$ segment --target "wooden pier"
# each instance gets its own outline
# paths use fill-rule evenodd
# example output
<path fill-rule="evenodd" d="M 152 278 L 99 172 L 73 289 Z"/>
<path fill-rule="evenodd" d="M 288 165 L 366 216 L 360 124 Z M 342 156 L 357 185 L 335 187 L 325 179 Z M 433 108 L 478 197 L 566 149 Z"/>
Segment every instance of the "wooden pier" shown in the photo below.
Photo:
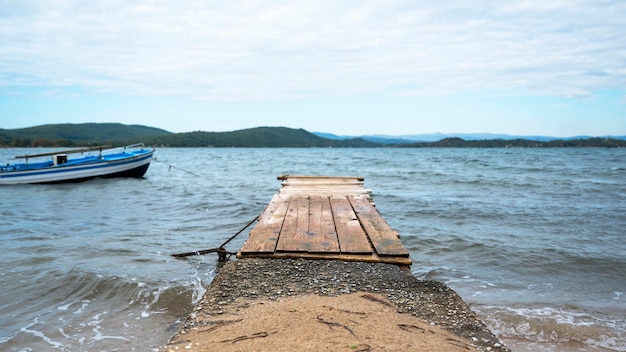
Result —
<path fill-rule="evenodd" d="M 260 216 L 258 222 L 237 254 L 237 258 L 288 258 L 331 259 L 349 261 L 378 262 L 402 265 L 412 265 L 408 251 L 400 241 L 398 233 L 391 228 L 376 209 L 369 195 L 370 191 L 363 188 L 363 177 L 305 176 L 290 176 L 286 175 L 277 177 L 282 181 L 282 187 Z"/>

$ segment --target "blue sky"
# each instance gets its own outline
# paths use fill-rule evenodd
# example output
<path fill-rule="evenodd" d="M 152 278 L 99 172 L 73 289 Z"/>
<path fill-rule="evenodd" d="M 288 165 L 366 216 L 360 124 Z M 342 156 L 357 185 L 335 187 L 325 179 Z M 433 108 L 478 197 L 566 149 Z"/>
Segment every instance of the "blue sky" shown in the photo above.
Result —
<path fill-rule="evenodd" d="M 565 1 L 377 1 L 168 1 L 162 0 L 108 1 L 0 0 L 0 128 L 17 128 L 54 123 L 115 122 L 153 126 L 175 132 L 202 131 L 227 131 L 260 126 L 281 126 L 346 135 L 492 132 L 519 135 L 546 135 L 560 137 L 580 135 L 626 135 L 626 2 L 621 0 Z"/>

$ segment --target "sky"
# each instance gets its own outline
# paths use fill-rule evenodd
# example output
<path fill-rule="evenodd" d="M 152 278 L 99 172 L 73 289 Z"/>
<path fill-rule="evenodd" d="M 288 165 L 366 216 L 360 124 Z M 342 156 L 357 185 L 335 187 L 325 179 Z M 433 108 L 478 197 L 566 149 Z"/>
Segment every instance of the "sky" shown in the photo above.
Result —
<path fill-rule="evenodd" d="M 428 133 L 494 133 L 564 137 L 581 135 L 602 136 L 626 136 L 626 0 L 429 1 L 415 0 L 226 1 L 198 0 L 0 0 L 0 128 L 11 129 L 58 123 L 113 122 L 151 126 L 174 132 L 209 131 L 222 132 L 262 126 L 281 126 L 342 135 L 404 135 Z"/>

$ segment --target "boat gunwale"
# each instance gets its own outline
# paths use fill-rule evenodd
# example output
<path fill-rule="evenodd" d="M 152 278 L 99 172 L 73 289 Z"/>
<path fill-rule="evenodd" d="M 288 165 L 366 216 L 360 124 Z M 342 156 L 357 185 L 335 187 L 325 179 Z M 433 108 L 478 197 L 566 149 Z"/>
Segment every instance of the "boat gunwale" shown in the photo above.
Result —
<path fill-rule="evenodd" d="M 100 151 L 112 149 L 116 149 L 117 148 L 110 145 L 103 145 L 105 146 L 91 147 L 77 149 L 73 149 L 62 151 L 51 152 L 29 155 L 31 154 L 20 155 L 13 157 L 16 159 L 25 159 L 41 157 L 48 156 L 60 155 L 69 154 L 74 154 L 99 150 Z"/>
<path fill-rule="evenodd" d="M 133 162 L 143 160 L 151 157 L 155 150 L 150 150 L 145 153 L 134 155 L 122 158 L 108 159 L 100 159 L 79 163 L 68 162 L 63 164 L 29 168 L 13 170 L 2 170 L 1 173 L 9 174 L 23 172 L 67 172 L 67 170 L 62 170 L 67 168 L 94 167 L 106 167 L 111 165 L 111 164 L 123 162 Z M 0 167 L 0 169 L 5 169 L 8 167 Z"/>
<path fill-rule="evenodd" d="M 133 170 L 143 168 L 147 170 L 146 164 L 149 165 L 156 148 L 145 148 L 135 151 L 127 151 L 125 147 L 119 147 L 125 150 L 114 154 L 100 155 L 90 155 L 73 159 L 65 163 L 55 165 L 51 162 L 23 163 L 4 166 L 0 166 L 0 185 L 39 183 L 50 183 L 73 182 L 77 179 L 102 177 L 106 178 L 119 173 L 123 174 Z M 18 165 L 23 167 L 19 169 Z"/>

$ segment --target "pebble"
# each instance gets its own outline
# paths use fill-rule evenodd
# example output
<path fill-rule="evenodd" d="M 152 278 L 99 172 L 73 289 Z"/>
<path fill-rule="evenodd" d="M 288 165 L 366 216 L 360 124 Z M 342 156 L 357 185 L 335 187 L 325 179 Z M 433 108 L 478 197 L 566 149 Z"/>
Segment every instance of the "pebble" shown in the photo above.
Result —
<path fill-rule="evenodd" d="M 440 326 L 466 339 L 482 351 L 511 352 L 477 317 L 465 302 L 452 290 L 443 283 L 430 280 L 420 280 L 391 264 L 335 261 L 331 260 L 271 259 L 250 258 L 228 262 L 218 271 L 213 282 L 207 289 L 203 298 L 199 304 L 204 315 L 223 314 L 222 307 L 238 298 L 279 300 L 288 296 L 316 294 L 326 296 L 335 296 L 356 292 L 369 292 L 381 294 L 394 304 L 398 311 L 416 316 L 435 325 Z M 179 332 L 199 324 L 198 317 L 192 314 L 181 326 Z"/>

